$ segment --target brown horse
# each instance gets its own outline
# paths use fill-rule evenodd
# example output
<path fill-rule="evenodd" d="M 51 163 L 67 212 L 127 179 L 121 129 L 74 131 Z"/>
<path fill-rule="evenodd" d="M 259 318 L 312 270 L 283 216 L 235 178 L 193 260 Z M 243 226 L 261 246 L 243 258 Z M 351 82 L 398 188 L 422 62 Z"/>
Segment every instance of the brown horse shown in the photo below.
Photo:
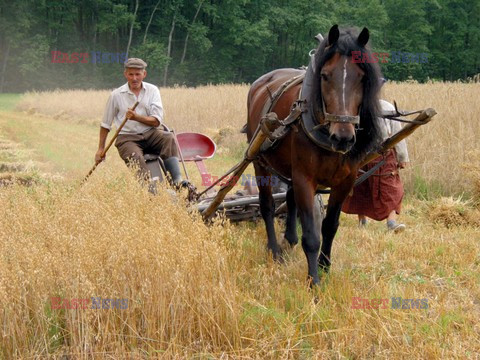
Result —
<path fill-rule="evenodd" d="M 298 243 L 296 228 L 297 208 L 300 216 L 302 230 L 302 246 L 308 261 L 308 279 L 313 284 L 319 284 L 319 269 L 328 272 L 331 263 L 330 258 L 332 242 L 338 228 L 341 208 L 343 202 L 352 189 L 361 162 L 365 156 L 378 142 L 377 120 L 380 71 L 377 64 L 366 62 L 352 62 L 352 51 L 358 51 L 371 59 L 370 50 L 366 48 L 369 37 L 368 29 L 364 28 L 360 34 L 352 29 L 339 30 L 336 24 L 330 30 L 327 38 L 319 44 L 307 70 L 279 69 L 264 75 L 253 83 L 248 94 L 248 112 L 247 135 L 249 141 L 266 111 L 274 111 L 281 120 L 288 116 L 295 101 L 300 100 L 305 108 L 299 123 L 294 124 L 290 132 L 273 147 L 263 152 L 254 162 L 256 176 L 278 176 L 288 181 L 287 202 L 288 209 L 285 237 L 291 247 Z M 270 185 L 264 183 L 259 184 L 261 213 L 266 225 L 268 246 L 276 260 L 281 257 L 281 249 L 277 241 L 274 229 L 274 203 Z M 331 189 L 326 216 L 321 226 L 322 244 L 320 255 L 320 235 L 314 224 L 313 206 L 316 191 L 327 187 Z M 294 76 L 304 76 L 303 83 L 290 87 L 272 104 L 273 94 Z"/>

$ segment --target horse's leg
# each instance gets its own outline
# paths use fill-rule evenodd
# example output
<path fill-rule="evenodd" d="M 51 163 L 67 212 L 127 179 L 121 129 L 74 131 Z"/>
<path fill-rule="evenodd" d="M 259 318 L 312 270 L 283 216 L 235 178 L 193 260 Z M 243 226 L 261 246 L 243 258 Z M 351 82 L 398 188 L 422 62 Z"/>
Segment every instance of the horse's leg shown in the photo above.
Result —
<path fill-rule="evenodd" d="M 289 185 L 286 195 L 287 209 L 286 227 L 285 232 L 285 237 L 289 244 L 293 247 L 298 243 L 298 238 L 296 229 L 297 219 L 297 209 L 294 197 L 294 193 L 293 186 Z"/>
<path fill-rule="evenodd" d="M 348 195 L 353 184 L 350 180 L 338 187 L 332 188 L 328 203 L 326 215 L 322 225 L 322 243 L 321 252 L 318 261 L 318 265 L 321 270 L 328 273 L 331 263 L 331 249 L 334 237 L 337 231 L 339 224 L 339 219 L 342 205 L 347 195 Z"/>
<path fill-rule="evenodd" d="M 293 183 L 296 204 L 297 204 L 301 222 L 302 230 L 302 247 L 306 256 L 308 265 L 308 277 L 311 282 L 311 285 L 315 285 L 319 283 L 318 268 L 318 258 L 320 243 L 319 234 L 315 225 L 314 214 L 314 197 L 315 193 L 313 184 L 311 182 L 307 182 L 303 176 L 299 180 L 298 176 Z"/>
<path fill-rule="evenodd" d="M 268 241 L 267 244 L 268 249 L 272 252 L 273 258 L 276 260 L 280 259 L 281 249 L 277 242 L 274 226 L 275 204 L 272 194 L 272 189 L 269 181 L 262 181 L 265 180 L 271 179 L 271 174 L 261 166 L 254 163 L 255 171 L 257 178 L 257 185 L 259 189 L 259 193 L 260 211 L 266 227 Z"/>

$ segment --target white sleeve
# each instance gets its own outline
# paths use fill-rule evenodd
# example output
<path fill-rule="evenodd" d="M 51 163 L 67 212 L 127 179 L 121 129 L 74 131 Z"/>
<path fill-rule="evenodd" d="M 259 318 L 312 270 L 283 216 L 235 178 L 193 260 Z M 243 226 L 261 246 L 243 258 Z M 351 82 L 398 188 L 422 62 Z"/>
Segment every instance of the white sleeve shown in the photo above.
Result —
<path fill-rule="evenodd" d="M 151 100 L 149 105 L 147 108 L 148 113 L 146 114 L 149 116 L 155 117 L 159 122 L 159 126 L 161 126 L 163 122 L 164 117 L 164 113 L 163 106 L 159 90 L 155 85 L 153 92 Z"/>
<path fill-rule="evenodd" d="M 406 140 L 405 139 L 401 141 L 394 147 L 396 151 L 397 156 L 397 160 L 399 163 L 402 162 L 409 162 L 409 158 Z M 400 122 L 392 120 L 390 120 L 392 124 L 393 134 L 397 133 L 398 132 L 402 129 L 402 126 Z"/>
<path fill-rule="evenodd" d="M 110 95 L 105 108 L 103 119 L 101 123 L 101 127 L 110 130 L 113 122 L 114 118 L 118 112 L 118 110 L 114 104 L 113 93 Z"/>

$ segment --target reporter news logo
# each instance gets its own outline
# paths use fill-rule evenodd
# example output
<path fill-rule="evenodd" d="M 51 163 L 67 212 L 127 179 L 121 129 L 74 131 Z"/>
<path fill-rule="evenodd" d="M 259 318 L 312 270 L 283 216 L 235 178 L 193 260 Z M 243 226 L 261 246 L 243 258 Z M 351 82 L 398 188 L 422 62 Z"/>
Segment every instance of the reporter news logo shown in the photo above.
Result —
<path fill-rule="evenodd" d="M 128 309 L 128 299 L 114 299 L 98 297 L 84 298 L 80 298 L 66 299 L 58 297 L 50 297 L 51 310 L 64 309 Z"/>
<path fill-rule="evenodd" d="M 352 63 L 388 63 L 386 62 L 395 63 L 428 63 L 428 53 L 411 53 L 407 52 L 393 51 L 390 53 L 384 52 L 380 53 L 376 52 L 372 52 L 370 55 L 366 52 L 358 51 L 352 51 Z"/>
<path fill-rule="evenodd" d="M 243 174 L 240 176 L 226 176 L 216 184 L 220 186 L 227 185 L 234 185 L 232 186 L 240 185 L 244 186 L 248 183 L 253 186 L 264 185 L 277 186 L 280 181 L 279 177 L 274 175 L 270 176 L 254 176 L 247 174 Z M 206 173 L 201 175 L 202 181 L 202 186 L 210 186 L 220 179 L 218 176 L 213 176 L 210 174 Z"/>
<path fill-rule="evenodd" d="M 391 299 L 391 309 L 429 309 L 428 300 L 427 298 L 420 299 L 404 299 L 401 297 L 393 297 L 390 299 L 386 298 L 382 299 L 366 299 L 358 297 L 353 297 L 352 302 L 351 309 L 386 309 L 390 307 L 388 305 Z"/>
<path fill-rule="evenodd" d="M 51 63 L 92 63 L 98 63 L 107 64 L 114 63 L 123 64 L 127 59 L 127 53 L 115 53 L 95 51 L 90 52 L 74 52 L 70 53 L 58 51 L 51 51 Z"/>

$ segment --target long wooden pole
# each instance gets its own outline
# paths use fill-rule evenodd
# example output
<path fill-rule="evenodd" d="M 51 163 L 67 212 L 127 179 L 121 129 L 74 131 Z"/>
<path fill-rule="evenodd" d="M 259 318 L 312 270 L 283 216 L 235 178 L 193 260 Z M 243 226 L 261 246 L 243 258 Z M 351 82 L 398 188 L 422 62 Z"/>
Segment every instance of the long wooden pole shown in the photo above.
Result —
<path fill-rule="evenodd" d="M 264 118 L 262 121 L 267 129 L 264 130 L 259 124 L 246 151 L 243 160 L 234 167 L 233 175 L 229 178 L 234 180 L 239 178 L 248 166 L 256 157 L 260 150 L 261 145 L 263 144 L 268 135 L 267 132 L 272 132 L 281 124 L 277 121 Z M 227 194 L 235 185 L 235 181 L 229 181 L 221 187 L 216 196 L 207 208 L 202 211 L 202 216 L 205 220 L 209 219 L 220 205 Z"/>
<path fill-rule="evenodd" d="M 426 124 L 431 120 L 433 116 L 437 114 L 435 110 L 431 108 L 426 108 L 428 109 L 422 111 L 414 120 L 416 122 L 421 122 L 419 123 L 410 123 L 405 126 L 398 132 L 383 142 L 380 147 L 379 151 L 371 153 L 367 156 L 361 164 L 361 167 L 367 164 L 378 157 L 382 155 L 383 152 L 394 147 L 398 143 L 410 135 L 420 126 Z"/>
<path fill-rule="evenodd" d="M 124 119 L 124 120 L 118 128 L 110 141 L 107 146 L 102 153 L 101 156 L 102 160 L 105 155 L 114 142 L 121 130 L 124 126 L 128 120 L 126 115 Z M 99 163 L 95 163 L 94 165 L 86 176 L 83 180 L 83 182 L 87 182 L 86 181 L 94 171 L 98 165 L 101 161 Z M 137 106 L 140 103 L 137 100 L 131 109 L 133 112 Z"/>

